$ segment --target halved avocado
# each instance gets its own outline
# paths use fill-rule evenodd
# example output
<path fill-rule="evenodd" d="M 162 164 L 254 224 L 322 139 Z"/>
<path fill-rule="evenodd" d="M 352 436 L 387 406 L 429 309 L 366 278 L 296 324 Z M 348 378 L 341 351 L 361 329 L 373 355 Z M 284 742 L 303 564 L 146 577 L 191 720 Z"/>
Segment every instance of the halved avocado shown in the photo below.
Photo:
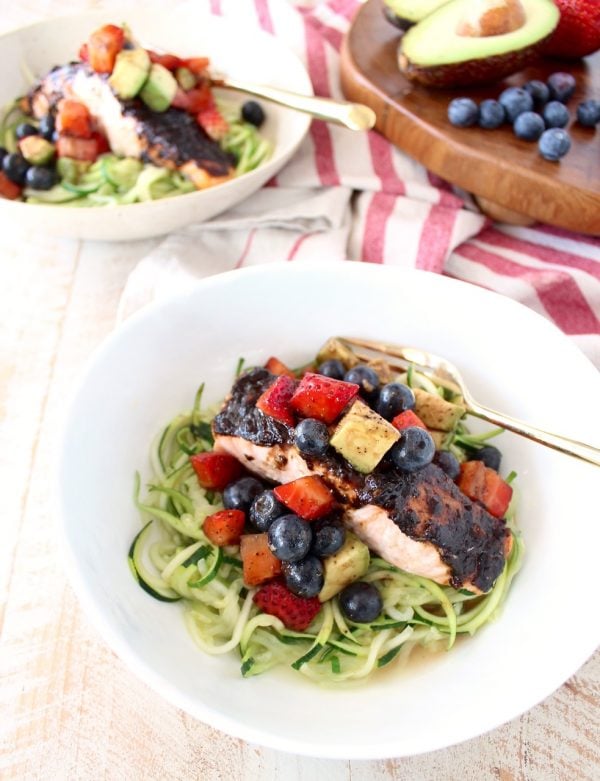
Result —
<path fill-rule="evenodd" d="M 538 56 L 544 44 L 559 22 L 559 12 L 553 0 L 483 0 L 452 0 L 411 28 L 403 37 L 399 49 L 399 67 L 407 78 L 429 86 L 446 87 L 465 86 L 495 81 L 523 68 Z M 505 13 L 510 32 L 499 32 L 498 13 Z M 490 13 L 493 24 L 484 23 L 484 15 L 474 20 L 474 15 L 483 9 Z M 478 21 L 481 21 L 480 30 L 476 30 Z"/>
<path fill-rule="evenodd" d="M 389 22 L 400 29 L 405 30 L 420 21 L 443 5 L 451 0 L 383 0 L 384 14 Z"/>

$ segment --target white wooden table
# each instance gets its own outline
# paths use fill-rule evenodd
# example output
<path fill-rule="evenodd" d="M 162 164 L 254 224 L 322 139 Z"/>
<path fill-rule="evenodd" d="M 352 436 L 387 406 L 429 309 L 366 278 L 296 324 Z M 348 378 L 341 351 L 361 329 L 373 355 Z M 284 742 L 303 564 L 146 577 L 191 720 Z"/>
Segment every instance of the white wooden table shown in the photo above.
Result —
<path fill-rule="evenodd" d="M 2 500 L 0 562 L 0 731 L 0 779 L 87 779 L 193 779 L 233 781 L 280 779 L 287 781 L 363 781 L 471 779 L 509 781 L 580 781 L 600 778 L 600 652 L 551 697 L 520 718 L 484 736 L 450 749 L 409 759 L 368 762 L 327 761 L 293 756 L 252 746 L 210 728 L 164 702 L 126 669 L 87 622 L 65 578 L 58 549 L 53 493 L 57 438 L 71 386 L 87 356 L 113 328 L 119 299 L 128 275 L 139 259 L 155 245 L 153 241 L 119 245 L 87 244 L 35 235 L 35 225 L 26 233 L 14 234 L 9 226 L 0 225 L 0 484 Z M 17 5 L 1 4 L 0 31 L 52 14 L 72 10 L 75 4 L 60 0 L 28 0 Z M 540 654 L 552 654 L 551 631 L 540 642 Z M 97 7 L 100 3 L 80 0 L 76 7 Z"/>

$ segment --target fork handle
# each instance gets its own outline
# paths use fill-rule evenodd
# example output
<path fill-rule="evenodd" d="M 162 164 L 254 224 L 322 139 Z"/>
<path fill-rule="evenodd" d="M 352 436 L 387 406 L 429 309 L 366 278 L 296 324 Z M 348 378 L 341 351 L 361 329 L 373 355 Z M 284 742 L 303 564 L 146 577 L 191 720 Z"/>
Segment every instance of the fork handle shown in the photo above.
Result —
<path fill-rule="evenodd" d="M 529 424 L 506 415 L 469 400 L 469 413 L 517 434 L 553 449 L 600 467 L 600 449 L 570 438 L 544 431 Z"/>

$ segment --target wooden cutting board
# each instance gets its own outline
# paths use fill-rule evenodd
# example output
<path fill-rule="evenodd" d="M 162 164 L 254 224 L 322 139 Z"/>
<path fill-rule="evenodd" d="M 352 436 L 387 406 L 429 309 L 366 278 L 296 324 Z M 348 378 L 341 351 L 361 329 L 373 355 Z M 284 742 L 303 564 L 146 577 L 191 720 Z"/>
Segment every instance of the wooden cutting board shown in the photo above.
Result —
<path fill-rule="evenodd" d="M 578 101 L 590 98 L 600 99 L 600 52 L 580 62 L 543 61 L 494 85 L 485 87 L 450 90 L 437 90 L 416 85 L 404 78 L 397 67 L 397 51 L 402 33 L 386 21 L 383 15 L 381 0 L 369 0 L 359 10 L 344 41 L 341 56 L 341 75 L 343 91 L 348 98 L 369 105 L 377 114 L 377 129 L 393 143 L 439 176 L 473 194 L 484 211 L 499 219 L 525 223 L 537 220 L 571 230 L 600 235 L 600 130 L 587 129 L 572 123 L 568 128 L 573 142 L 570 152 L 559 164 L 546 161 L 538 154 L 537 144 L 516 139 L 510 125 L 494 130 L 453 128 L 447 118 L 447 107 L 452 98 L 466 95 L 478 100 L 497 97 L 506 86 L 518 86 L 533 78 L 543 79 L 556 70 L 569 70 L 577 80 L 577 91 L 567 106 L 574 117 Z"/>

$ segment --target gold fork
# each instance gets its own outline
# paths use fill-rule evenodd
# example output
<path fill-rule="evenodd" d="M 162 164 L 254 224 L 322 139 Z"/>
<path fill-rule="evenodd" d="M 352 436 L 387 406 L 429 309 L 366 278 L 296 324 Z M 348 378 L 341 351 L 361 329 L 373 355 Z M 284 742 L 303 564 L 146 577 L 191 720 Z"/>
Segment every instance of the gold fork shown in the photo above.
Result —
<path fill-rule="evenodd" d="M 438 384 L 462 395 L 468 413 L 512 432 L 558 451 L 575 457 L 600 467 L 600 449 L 573 439 L 539 429 L 525 422 L 489 408 L 477 402 L 470 393 L 459 371 L 451 362 L 429 352 L 410 347 L 401 347 L 364 339 L 345 337 L 336 337 L 349 347 L 360 360 L 367 360 L 384 357 L 391 358 L 400 363 L 399 369 L 406 370 L 411 364 Z"/>

